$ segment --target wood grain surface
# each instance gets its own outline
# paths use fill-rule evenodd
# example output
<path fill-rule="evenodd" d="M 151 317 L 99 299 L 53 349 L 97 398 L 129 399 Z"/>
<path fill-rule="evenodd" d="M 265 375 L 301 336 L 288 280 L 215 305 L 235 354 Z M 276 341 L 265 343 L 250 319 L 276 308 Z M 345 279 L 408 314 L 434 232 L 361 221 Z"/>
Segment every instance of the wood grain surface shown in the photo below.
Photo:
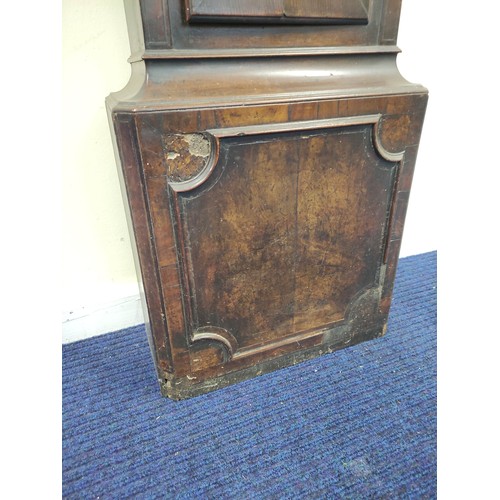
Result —
<path fill-rule="evenodd" d="M 400 0 L 350 0 L 303 2 L 292 0 L 252 2 L 157 0 L 127 1 L 131 33 L 139 33 L 129 86 L 107 99 L 123 194 L 143 293 L 148 335 L 162 393 L 176 400 L 193 396 L 385 334 L 401 240 L 427 100 L 426 88 L 406 81 L 397 70 L 395 45 L 400 6 Z M 367 15 L 367 24 L 315 26 L 255 24 L 258 17 L 358 20 Z M 238 22 L 223 25 L 215 21 L 220 14 Z M 194 23 L 196 15 L 211 22 Z"/>

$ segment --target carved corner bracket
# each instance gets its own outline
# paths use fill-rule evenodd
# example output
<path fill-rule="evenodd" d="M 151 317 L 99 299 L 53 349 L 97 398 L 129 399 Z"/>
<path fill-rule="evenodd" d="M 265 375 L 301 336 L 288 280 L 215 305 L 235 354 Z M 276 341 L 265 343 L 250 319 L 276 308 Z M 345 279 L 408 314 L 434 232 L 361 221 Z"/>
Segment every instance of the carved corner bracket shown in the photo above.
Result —
<path fill-rule="evenodd" d="M 381 136 L 381 121 L 382 115 L 379 114 L 377 120 L 373 124 L 373 138 L 375 149 L 382 158 L 390 162 L 394 162 L 395 163 L 400 162 L 403 160 L 405 152 L 404 151 L 392 152 L 389 151 L 383 146 Z"/>
<path fill-rule="evenodd" d="M 191 190 L 204 183 L 211 173 L 217 161 L 218 146 L 214 137 L 208 134 L 202 133 L 190 133 L 188 134 L 167 134 L 162 136 L 162 144 L 169 185 L 175 192 L 183 192 Z"/>
<path fill-rule="evenodd" d="M 238 348 L 238 343 L 234 336 L 228 331 L 222 328 L 218 327 L 205 326 L 197 329 L 191 334 L 191 343 L 195 343 L 206 340 L 219 342 L 226 353 L 226 359 L 230 360 Z"/>

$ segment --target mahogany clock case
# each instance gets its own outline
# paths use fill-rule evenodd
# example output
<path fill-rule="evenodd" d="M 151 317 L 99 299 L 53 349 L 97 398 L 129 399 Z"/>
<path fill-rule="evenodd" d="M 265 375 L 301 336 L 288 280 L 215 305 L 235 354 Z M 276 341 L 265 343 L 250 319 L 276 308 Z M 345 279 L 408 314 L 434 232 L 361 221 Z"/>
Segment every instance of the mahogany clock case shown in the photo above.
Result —
<path fill-rule="evenodd" d="M 261 2 L 152 0 L 126 3 L 132 50 L 133 75 L 127 88 L 107 98 L 121 180 L 147 316 L 148 335 L 162 393 L 174 399 L 190 397 L 384 334 L 386 326 L 405 216 L 427 100 L 427 89 L 407 81 L 398 73 L 396 39 L 400 2 L 375 0 L 302 2 L 295 0 Z"/>

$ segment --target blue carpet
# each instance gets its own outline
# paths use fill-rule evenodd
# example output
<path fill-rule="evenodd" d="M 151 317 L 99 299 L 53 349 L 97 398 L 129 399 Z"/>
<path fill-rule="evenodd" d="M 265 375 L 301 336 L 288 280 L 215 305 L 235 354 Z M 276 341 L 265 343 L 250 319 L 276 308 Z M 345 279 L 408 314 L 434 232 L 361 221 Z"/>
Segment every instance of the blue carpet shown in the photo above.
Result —
<path fill-rule="evenodd" d="M 400 260 L 388 330 L 386 336 L 190 400 L 175 402 L 160 396 L 144 328 L 140 326 L 63 346 L 63 497 L 70 499 L 104 498 L 253 499 L 337 498 L 341 499 L 396 498 L 424 499 L 436 497 L 436 251 Z"/>

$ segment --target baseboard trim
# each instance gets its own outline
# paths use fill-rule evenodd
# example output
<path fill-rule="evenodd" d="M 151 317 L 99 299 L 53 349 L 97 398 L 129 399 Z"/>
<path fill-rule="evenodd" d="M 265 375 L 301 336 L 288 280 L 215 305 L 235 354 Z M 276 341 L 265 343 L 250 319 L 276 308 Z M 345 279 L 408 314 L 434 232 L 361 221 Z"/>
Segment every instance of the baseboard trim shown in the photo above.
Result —
<path fill-rule="evenodd" d="M 112 302 L 91 307 L 81 307 L 80 310 L 72 311 L 63 314 L 62 335 L 62 342 L 65 344 L 97 336 L 144 323 L 144 319 L 140 297 L 137 293 L 137 295 L 128 296 Z"/>

